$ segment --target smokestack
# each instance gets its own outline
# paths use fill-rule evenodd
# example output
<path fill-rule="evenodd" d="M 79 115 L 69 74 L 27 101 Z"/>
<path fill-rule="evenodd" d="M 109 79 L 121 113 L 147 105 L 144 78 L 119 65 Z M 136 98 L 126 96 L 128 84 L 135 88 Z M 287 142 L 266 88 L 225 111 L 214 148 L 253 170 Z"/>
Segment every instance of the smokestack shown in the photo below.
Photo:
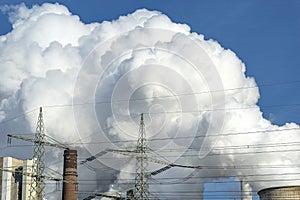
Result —
<path fill-rule="evenodd" d="M 240 181 L 241 193 L 241 200 L 252 200 L 252 189 L 249 183 L 243 182 L 245 181 Z"/>
<path fill-rule="evenodd" d="M 65 150 L 64 153 L 64 161 L 63 180 L 64 178 L 63 187 L 62 200 L 77 200 L 77 150 Z"/>

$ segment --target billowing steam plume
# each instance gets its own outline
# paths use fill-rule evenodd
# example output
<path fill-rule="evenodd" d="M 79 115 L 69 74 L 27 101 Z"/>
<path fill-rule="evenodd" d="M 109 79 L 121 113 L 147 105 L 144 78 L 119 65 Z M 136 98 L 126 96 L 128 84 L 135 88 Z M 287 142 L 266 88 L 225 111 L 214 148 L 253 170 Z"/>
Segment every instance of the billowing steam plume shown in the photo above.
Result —
<path fill-rule="evenodd" d="M 195 191 L 200 198 L 204 189 L 204 182 L 226 177 L 233 177 L 251 185 L 254 190 L 276 185 L 297 184 L 298 177 L 294 173 L 300 169 L 295 167 L 299 156 L 292 144 L 300 139 L 298 125 L 291 123 L 279 127 L 264 119 L 258 106 L 259 92 L 254 79 L 245 75 L 246 67 L 233 51 L 222 48 L 218 42 L 211 40 L 205 40 L 203 35 L 190 32 L 189 26 L 172 22 L 167 16 L 159 12 L 142 9 L 113 21 L 88 24 L 82 23 L 78 16 L 73 15 L 61 4 L 45 4 L 28 8 L 24 5 L 2 7 L 2 11 L 7 13 L 13 27 L 12 31 L 0 37 L 0 98 L 0 118 L 2 131 L 11 132 L 34 131 L 36 120 L 36 111 L 26 115 L 26 121 L 17 119 L 8 123 L 6 121 L 19 114 L 44 106 L 47 133 L 62 142 L 72 144 L 76 147 L 94 154 L 106 148 L 122 148 L 134 146 L 138 135 L 139 113 L 145 113 L 145 120 L 150 148 L 158 154 L 156 159 L 192 166 L 204 166 L 201 170 L 182 168 L 171 169 L 154 177 L 162 184 L 152 184 L 150 188 L 160 196 L 165 191 Z M 134 179 L 134 159 L 119 155 L 109 155 L 92 164 L 93 173 L 84 167 L 79 168 L 79 179 L 88 177 L 90 182 L 79 183 L 79 191 L 95 191 L 120 190 L 133 185 L 123 180 Z M 160 169 L 161 165 L 150 164 L 150 170 Z M 58 153 L 48 162 L 58 163 L 52 159 L 60 159 Z M 178 185 L 179 182 L 192 184 Z M 86 152 L 79 157 L 88 156 Z M 291 181 L 275 181 L 284 179 Z"/>

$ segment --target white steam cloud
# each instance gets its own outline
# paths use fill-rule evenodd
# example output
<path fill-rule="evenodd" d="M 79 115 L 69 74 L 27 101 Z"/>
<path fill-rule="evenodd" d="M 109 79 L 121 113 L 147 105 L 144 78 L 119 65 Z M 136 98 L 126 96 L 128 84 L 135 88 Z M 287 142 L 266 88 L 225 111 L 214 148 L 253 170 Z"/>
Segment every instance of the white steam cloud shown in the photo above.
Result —
<path fill-rule="evenodd" d="M 258 106 L 259 92 L 254 79 L 245 75 L 246 67 L 234 52 L 223 48 L 216 41 L 204 39 L 203 35 L 190 32 L 189 26 L 172 22 L 167 16 L 159 12 L 142 9 L 111 22 L 84 24 L 63 5 L 48 3 L 30 8 L 23 5 L 2 7 L 2 11 L 8 13 L 13 30 L 7 34 L 0 36 L 0 98 L 0 120 L 2 131 L 10 132 L 34 129 L 37 115 L 31 114 L 26 115 L 26 121 L 5 121 L 18 114 L 45 106 L 45 121 L 47 128 L 47 134 L 63 142 L 73 144 L 78 148 L 94 154 L 106 148 L 122 148 L 134 146 L 137 138 L 139 125 L 139 113 L 144 112 L 150 148 L 165 158 L 175 163 L 187 165 L 216 166 L 216 169 L 207 168 L 196 170 L 175 168 L 155 176 L 162 184 L 151 184 L 151 191 L 155 191 L 159 197 L 161 191 L 195 191 L 201 197 L 206 181 L 216 180 L 222 177 L 236 177 L 252 187 L 256 191 L 265 187 L 296 184 L 300 177 L 295 174 L 300 169 L 295 167 L 299 156 L 293 145 L 286 146 L 300 140 L 298 124 L 290 123 L 280 127 L 263 118 Z M 83 167 L 79 168 L 79 179 L 88 177 L 92 182 L 79 184 L 79 191 L 97 191 L 120 190 L 132 187 L 132 184 L 121 184 L 130 179 L 134 179 L 134 159 L 123 156 L 110 154 L 91 166 L 95 168 L 92 172 Z M 151 164 L 149 167 L 154 170 L 163 166 Z M 177 182 L 192 183 L 178 186 Z M 133 142 L 115 143 L 120 140 Z M 82 158 L 88 153 L 80 153 Z M 58 159 L 62 159 L 54 155 L 52 159 Z M 275 181 L 284 179 L 289 181 Z"/>

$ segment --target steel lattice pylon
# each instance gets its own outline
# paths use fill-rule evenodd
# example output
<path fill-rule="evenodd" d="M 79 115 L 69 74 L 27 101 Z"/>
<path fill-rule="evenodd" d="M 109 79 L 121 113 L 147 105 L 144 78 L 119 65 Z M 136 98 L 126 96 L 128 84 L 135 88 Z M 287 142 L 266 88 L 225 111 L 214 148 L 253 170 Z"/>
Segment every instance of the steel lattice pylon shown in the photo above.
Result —
<path fill-rule="evenodd" d="M 135 199 L 140 200 L 148 200 L 150 195 L 148 181 L 148 176 L 146 172 L 148 161 L 147 157 L 148 149 L 146 138 L 145 127 L 144 121 L 143 114 L 141 114 L 141 119 L 140 124 L 139 135 L 137 145 L 137 151 L 138 155 L 136 160 L 137 164 L 135 182 Z"/>
<path fill-rule="evenodd" d="M 45 134 L 43 118 L 42 107 L 40 107 L 40 110 L 38 118 L 36 131 L 34 140 L 34 144 L 33 165 L 33 173 L 34 175 L 31 180 L 30 196 L 30 200 L 41 200 L 45 198 L 44 188 L 45 188 L 44 178 L 45 164 L 45 151 L 44 142 Z"/>

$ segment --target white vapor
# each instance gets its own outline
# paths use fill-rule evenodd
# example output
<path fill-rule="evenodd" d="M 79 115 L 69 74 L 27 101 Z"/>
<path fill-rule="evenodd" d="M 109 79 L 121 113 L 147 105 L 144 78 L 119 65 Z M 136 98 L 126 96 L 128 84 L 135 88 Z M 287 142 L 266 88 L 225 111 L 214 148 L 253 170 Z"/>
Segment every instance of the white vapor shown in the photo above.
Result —
<path fill-rule="evenodd" d="M 137 140 L 139 124 L 139 113 L 144 112 L 149 146 L 162 156 L 175 163 L 188 165 L 219 166 L 219 169 L 190 170 L 181 168 L 171 169 L 154 177 L 161 181 L 163 185 L 151 184 L 151 191 L 157 192 L 157 196 L 164 191 L 197 191 L 200 198 L 204 189 L 204 182 L 221 178 L 236 177 L 252 187 L 256 191 L 267 187 L 284 185 L 299 184 L 300 177 L 294 174 L 300 169 L 292 166 L 297 164 L 299 155 L 293 146 L 282 146 L 274 147 L 274 143 L 294 143 L 300 140 L 298 125 L 290 122 L 280 127 L 263 118 L 262 113 L 257 105 L 260 96 L 254 78 L 245 76 L 246 66 L 231 50 L 225 49 L 215 40 L 205 40 L 203 35 L 190 32 L 189 26 L 172 22 L 167 16 L 159 12 L 142 9 L 113 21 L 105 21 L 100 23 L 84 24 L 63 5 L 46 3 L 28 8 L 24 4 L 2 7 L 2 11 L 8 14 L 13 27 L 12 31 L 0 37 L 0 98 L 0 125 L 3 131 L 10 132 L 26 130 L 35 131 L 37 112 L 26 115 L 26 121 L 13 121 L 1 124 L 12 117 L 44 105 L 47 134 L 65 143 L 73 143 L 76 148 L 94 154 L 106 148 L 122 148 L 134 146 L 136 142 L 110 144 L 110 141 Z M 125 179 L 134 179 L 134 159 L 118 155 L 109 154 L 93 164 L 96 169 L 92 172 L 83 166 L 79 168 L 79 179 L 91 179 L 95 185 L 79 184 L 79 191 L 113 191 L 126 189 L 134 184 L 117 185 Z M 60 159 L 61 153 L 57 153 L 48 160 L 56 165 L 55 159 Z M 257 165 L 288 166 L 284 168 L 264 168 Z M 186 183 L 197 183 L 186 186 L 174 184 L 184 179 Z M 150 163 L 151 171 L 164 166 Z M 193 63 L 202 64 L 212 68 L 197 68 Z M 296 181 L 272 181 L 270 180 L 290 179 Z M 191 176 L 206 177 L 210 178 L 195 179 Z M 89 154 L 79 152 L 81 158 Z M 271 151 L 271 153 L 254 153 L 262 151 Z M 208 134 L 207 140 L 203 139 L 204 133 Z M 57 199 L 49 194 L 48 199 Z M 160 140 L 167 137 L 174 140 Z M 174 176 L 179 179 L 169 181 Z M 177 139 L 183 137 L 189 138 L 184 140 Z M 233 148 L 240 145 L 245 148 Z M 281 150 L 292 150 L 285 153 Z M 246 88 L 232 90 L 232 88 Z M 288 173 L 292 175 L 279 175 Z"/>

